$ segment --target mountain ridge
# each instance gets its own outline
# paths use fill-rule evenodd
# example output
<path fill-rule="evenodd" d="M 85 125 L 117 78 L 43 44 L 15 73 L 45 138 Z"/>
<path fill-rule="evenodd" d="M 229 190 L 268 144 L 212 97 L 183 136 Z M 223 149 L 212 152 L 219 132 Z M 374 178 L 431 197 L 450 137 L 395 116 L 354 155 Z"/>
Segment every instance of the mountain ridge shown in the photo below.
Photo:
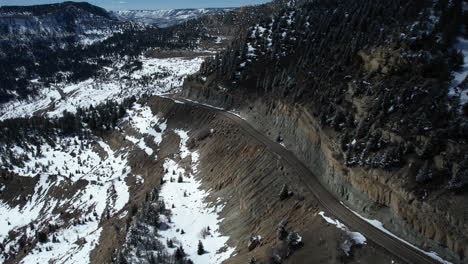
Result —
<path fill-rule="evenodd" d="M 113 11 L 113 13 L 119 18 L 125 21 L 132 21 L 147 24 L 155 25 L 159 27 L 168 27 L 176 25 L 185 22 L 189 20 L 198 18 L 205 15 L 219 14 L 223 14 L 231 11 L 236 8 L 188 8 L 186 9 L 171 9 L 149 10 L 133 10 Z"/>
<path fill-rule="evenodd" d="M 24 6 L 6 5 L 0 6 L 0 14 L 8 14 L 8 13 L 12 14 L 24 12 L 30 12 L 34 16 L 40 16 L 59 11 L 65 8 L 74 7 L 79 8 L 94 14 L 111 19 L 116 19 L 108 15 L 110 13 L 103 8 L 91 4 L 87 2 L 66 1 L 61 3 L 51 4 L 36 5 Z"/>

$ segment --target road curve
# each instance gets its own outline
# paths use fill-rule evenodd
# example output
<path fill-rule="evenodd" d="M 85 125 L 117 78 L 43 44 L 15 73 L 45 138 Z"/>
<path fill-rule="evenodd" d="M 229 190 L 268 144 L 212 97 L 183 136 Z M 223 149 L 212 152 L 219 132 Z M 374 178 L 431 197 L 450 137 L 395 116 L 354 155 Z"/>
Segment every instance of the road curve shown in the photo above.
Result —
<path fill-rule="evenodd" d="M 440 262 L 396 238 L 385 233 L 367 222 L 343 205 L 323 186 L 309 169 L 291 152 L 276 142 L 274 142 L 251 126 L 248 122 L 233 114 L 217 108 L 202 104 L 182 98 L 176 95 L 170 95 L 164 98 L 181 101 L 192 106 L 206 109 L 216 112 L 222 116 L 234 122 L 246 133 L 264 145 L 272 152 L 280 156 L 290 165 L 297 170 L 301 183 L 305 187 L 313 194 L 323 208 L 330 214 L 354 231 L 360 232 L 368 239 L 381 246 L 400 259 L 408 263 L 417 264 L 440 263 Z"/>

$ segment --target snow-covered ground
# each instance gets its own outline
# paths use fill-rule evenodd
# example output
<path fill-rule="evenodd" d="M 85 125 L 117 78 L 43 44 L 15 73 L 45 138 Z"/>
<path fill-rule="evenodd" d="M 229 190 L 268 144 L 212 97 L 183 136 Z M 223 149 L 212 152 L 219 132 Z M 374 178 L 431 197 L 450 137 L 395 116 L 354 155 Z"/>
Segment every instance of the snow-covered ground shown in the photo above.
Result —
<path fill-rule="evenodd" d="M 134 71 L 130 75 L 121 69 L 122 63 L 116 62 L 114 66 L 105 69 L 106 72 L 98 79 L 91 79 L 75 84 L 60 84 L 54 85 L 50 88 L 44 88 L 40 91 L 39 95 L 27 101 L 13 101 L 6 104 L 0 105 L 0 120 L 12 118 L 32 116 L 36 112 L 46 110 L 49 116 L 60 116 L 65 110 L 74 113 L 79 107 L 84 108 L 102 103 L 108 100 L 120 102 L 124 99 L 133 96 L 139 97 L 144 94 L 154 95 L 158 95 L 166 93 L 170 91 L 177 91 L 182 87 L 185 77 L 198 71 L 204 58 L 200 57 L 192 59 L 180 58 L 173 58 L 163 59 L 143 57 L 139 59 L 142 63 L 142 69 Z"/>
<path fill-rule="evenodd" d="M 179 130 L 173 131 L 181 137 L 180 150 L 180 157 L 183 159 L 191 157 L 191 170 L 186 170 L 174 160 L 169 158 L 164 161 L 164 168 L 166 172 L 164 178 L 165 182 L 162 186 L 160 195 L 172 212 L 171 216 L 163 219 L 170 228 L 158 231 L 164 241 L 168 240 L 172 240 L 176 246 L 182 245 L 188 258 L 198 264 L 215 264 L 220 263 L 227 258 L 234 252 L 234 248 L 227 246 L 226 244 L 228 237 L 221 235 L 219 231 L 219 224 L 221 220 L 218 213 L 223 209 L 223 205 L 219 200 L 214 203 L 207 203 L 206 199 L 209 194 L 201 189 L 201 183 L 197 178 L 198 172 L 199 154 L 188 149 L 186 144 L 189 138 L 187 131 Z M 201 241 L 206 252 L 201 255 L 197 255 L 198 244 Z M 182 176 L 182 182 L 179 182 L 179 176 Z M 168 249 L 173 253 L 175 249 Z"/>
<path fill-rule="evenodd" d="M 32 154 L 39 152 L 35 146 L 13 148 L 12 152 L 14 156 L 26 155 L 28 159 L 23 166 L 10 166 L 2 163 L 2 167 L 27 177 L 38 177 L 38 181 L 34 188 L 33 194 L 26 197 L 27 201 L 24 206 L 11 207 L 5 203 L 0 203 L 0 241 L 5 247 L 5 252 L 10 253 L 18 252 L 18 237 L 12 241 L 8 239 L 8 232 L 13 231 L 24 233 L 31 238 L 36 238 L 36 231 L 49 232 L 48 225 L 57 225 L 58 229 L 48 235 L 48 242 L 36 244 L 35 248 L 23 259 L 22 263 L 48 263 L 53 260 L 57 263 L 88 263 L 91 250 L 95 247 L 99 239 L 101 231 L 99 227 L 100 220 L 107 214 L 113 215 L 120 211 L 127 203 L 129 199 L 129 191 L 125 180 L 130 170 L 127 163 L 126 154 L 116 153 L 105 143 L 101 141 L 94 143 L 90 140 L 82 140 L 76 138 L 63 138 L 55 142 L 55 147 L 43 142 L 40 155 Z M 67 194 L 58 194 L 57 190 L 64 190 L 75 185 L 79 181 L 84 184 L 70 198 L 66 198 Z M 78 215 L 77 223 L 62 218 L 61 215 Z M 5 259 L 0 254 L 0 263 Z M 99 156 L 98 151 L 105 153 Z"/>
<path fill-rule="evenodd" d="M 157 115 L 153 115 L 152 111 L 148 106 L 144 106 L 140 104 L 135 104 L 131 109 L 127 111 L 127 116 L 123 118 L 121 122 L 126 122 L 139 134 L 138 137 L 134 136 L 126 135 L 125 139 L 133 143 L 137 147 L 145 152 L 149 157 L 155 153 L 155 150 L 146 144 L 145 139 L 149 136 L 151 137 L 155 145 L 158 146 L 162 141 L 163 135 L 167 128 L 167 121 L 162 121 Z M 155 159 L 158 157 L 155 155 Z"/>
<path fill-rule="evenodd" d="M 136 103 L 132 109 L 128 111 L 128 117 L 124 118 L 123 121 L 128 121 L 131 126 L 137 130 L 140 134 L 152 136 L 154 139 L 154 144 L 159 145 L 162 141 L 162 137 L 164 133 L 167 128 L 167 121 L 162 121 L 158 116 L 153 114 L 149 106 L 144 106 Z M 159 127 L 159 132 L 154 128 Z"/>
<path fill-rule="evenodd" d="M 367 240 L 361 233 L 357 232 L 353 232 L 349 230 L 349 228 L 339 221 L 326 216 L 325 215 L 323 211 L 318 213 L 320 214 L 319 215 L 327 222 L 334 225 L 339 229 L 343 230 L 347 233 L 351 240 L 352 241 L 348 240 L 344 241 L 341 247 L 345 253 L 345 254 L 349 256 L 351 249 L 352 245 L 361 245 L 366 244 L 366 240 Z"/>

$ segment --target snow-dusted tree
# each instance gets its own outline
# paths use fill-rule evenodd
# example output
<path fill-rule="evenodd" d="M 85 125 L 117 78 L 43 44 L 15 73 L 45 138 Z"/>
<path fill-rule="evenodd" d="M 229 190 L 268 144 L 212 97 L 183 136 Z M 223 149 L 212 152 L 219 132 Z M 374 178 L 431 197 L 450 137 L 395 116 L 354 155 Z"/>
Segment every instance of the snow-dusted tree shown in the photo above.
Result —
<path fill-rule="evenodd" d="M 288 222 L 286 220 L 282 220 L 278 225 L 277 227 L 277 231 L 278 239 L 281 240 L 285 240 L 287 238 L 288 234 L 287 230 L 286 232 L 286 227 Z"/>
<path fill-rule="evenodd" d="M 293 249 L 299 247 L 302 243 L 302 237 L 296 232 L 289 232 L 287 237 L 286 240 L 288 244 L 289 247 Z"/>
<path fill-rule="evenodd" d="M 421 183 L 427 182 L 433 178 L 433 173 L 428 164 L 425 164 L 424 166 L 420 168 L 416 176 L 416 182 Z"/>

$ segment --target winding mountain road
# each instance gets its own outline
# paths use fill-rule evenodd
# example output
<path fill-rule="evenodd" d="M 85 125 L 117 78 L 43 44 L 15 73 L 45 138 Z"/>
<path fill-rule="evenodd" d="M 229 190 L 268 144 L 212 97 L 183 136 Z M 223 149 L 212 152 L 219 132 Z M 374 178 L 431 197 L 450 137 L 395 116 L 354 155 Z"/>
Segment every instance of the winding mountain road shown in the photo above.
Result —
<path fill-rule="evenodd" d="M 290 165 L 297 170 L 297 176 L 301 179 L 301 184 L 311 192 L 327 212 L 350 228 L 351 230 L 360 232 L 368 239 L 384 248 L 404 262 L 417 264 L 440 263 L 440 262 L 422 252 L 416 248 L 380 230 L 361 218 L 342 204 L 323 186 L 309 169 L 292 153 L 278 143 L 271 140 L 266 136 L 255 129 L 246 121 L 236 115 L 218 108 L 199 103 L 182 98 L 176 95 L 171 95 L 165 98 L 179 101 L 192 106 L 206 109 L 213 111 L 237 124 L 244 132 L 264 145 L 272 152 L 283 158 Z"/>

